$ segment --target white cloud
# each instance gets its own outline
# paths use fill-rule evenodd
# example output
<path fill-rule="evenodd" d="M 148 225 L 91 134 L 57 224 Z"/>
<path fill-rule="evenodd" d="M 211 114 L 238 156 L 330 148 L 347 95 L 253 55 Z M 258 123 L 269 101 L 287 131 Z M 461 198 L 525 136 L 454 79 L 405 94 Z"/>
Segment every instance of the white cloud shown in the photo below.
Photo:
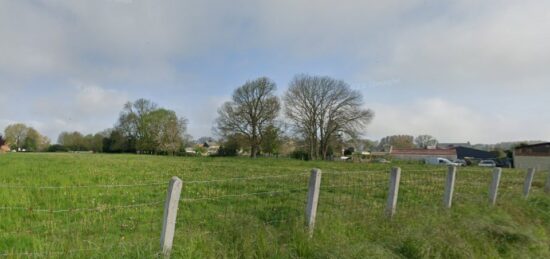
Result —
<path fill-rule="evenodd" d="M 115 90 L 102 88 L 96 85 L 88 85 L 79 83 L 75 97 L 75 104 L 78 114 L 89 116 L 103 116 L 113 114 L 113 111 L 121 110 L 124 104 L 129 101 L 126 94 Z"/>
<path fill-rule="evenodd" d="M 526 116 L 520 119 L 509 116 L 509 112 L 505 111 L 495 114 L 482 112 L 473 108 L 466 107 L 456 103 L 452 103 L 438 98 L 421 99 L 408 103 L 402 103 L 394 105 L 376 103 L 371 106 L 376 112 L 375 118 L 368 128 L 367 136 L 378 139 L 388 135 L 403 134 L 415 135 L 428 134 L 432 135 L 444 142 L 463 142 L 470 141 L 476 143 L 494 143 L 509 140 L 550 140 L 550 125 L 540 120 Z"/>
<path fill-rule="evenodd" d="M 386 78 L 399 77 L 405 85 L 413 84 L 419 88 L 474 89 L 511 90 L 527 89 L 540 90 L 547 88 L 550 77 L 546 70 L 550 63 L 550 50 L 547 46 L 548 36 L 546 32 L 550 30 L 550 18 L 547 11 L 550 6 L 550 2 L 538 1 L 490 1 L 482 2 L 454 1 L 447 11 L 439 16 L 424 23 L 414 23 L 406 26 L 391 39 L 389 53 L 379 65 L 366 69 L 365 73 L 376 78 Z"/>
<path fill-rule="evenodd" d="M 32 101 L 22 103 L 16 99 L 8 99 L 5 109 L 12 112 L 10 114 L 6 113 L 0 121 L 0 130 L 8 125 L 17 122 L 26 124 L 35 128 L 55 141 L 59 133 L 63 131 L 79 131 L 85 134 L 94 133 L 98 132 L 106 128 L 113 126 L 117 119 L 118 113 L 122 108 L 125 102 L 129 101 L 127 92 L 105 88 L 95 84 L 90 84 L 74 81 L 72 86 L 66 89 L 56 89 L 39 97 L 33 98 Z"/>
<path fill-rule="evenodd" d="M 345 71 L 334 76 L 358 83 L 379 82 L 377 87 L 403 98 L 401 90 L 412 93 L 411 99 L 441 97 L 395 106 L 382 102 L 373 107 L 377 114 L 371 130 L 380 137 L 394 133 L 428 133 L 450 140 L 494 141 L 523 138 L 547 138 L 548 123 L 523 130 L 524 125 L 541 124 L 540 119 L 526 113 L 545 109 L 542 103 L 550 83 L 550 48 L 546 47 L 550 28 L 550 2 L 533 0 L 522 1 L 500 0 L 476 1 L 465 0 L 449 1 L 422 0 L 402 1 L 320 0 L 313 3 L 307 0 L 253 1 L 108 0 L 88 1 L 57 0 L 0 1 L 0 121 L 40 121 L 43 129 L 53 136 L 64 130 L 96 131 L 111 126 L 129 93 L 144 96 L 166 107 L 168 91 L 183 95 L 200 92 L 200 98 L 184 104 L 175 103 L 169 107 L 190 118 L 190 132 L 195 135 L 208 135 L 221 100 L 206 95 L 224 96 L 230 91 L 223 87 L 212 89 L 205 87 L 228 82 L 204 77 L 235 77 L 227 74 L 213 74 L 209 65 L 268 63 L 258 70 L 290 77 L 294 73 L 315 71 L 317 62 L 326 71 Z M 517 99 L 529 100 L 520 105 L 502 107 Z M 25 99 L 29 107 L 20 107 L 13 97 Z M 254 68 L 244 66 L 242 74 L 255 73 Z M 51 86 L 53 91 L 38 92 Z M 446 114 L 454 114 L 452 120 L 446 118 Z M 72 82 L 75 77 L 85 83 Z M 288 72 L 288 67 L 300 70 Z M 486 123 L 488 117 L 495 122 Z"/>
<path fill-rule="evenodd" d="M 203 101 L 200 106 L 195 109 L 187 110 L 176 110 L 177 114 L 185 116 L 190 122 L 189 134 L 190 134 L 195 138 L 199 138 L 205 136 L 212 136 L 212 129 L 214 125 L 215 119 L 218 117 L 217 110 L 224 102 L 231 100 L 231 96 L 220 96 L 212 95 Z"/>

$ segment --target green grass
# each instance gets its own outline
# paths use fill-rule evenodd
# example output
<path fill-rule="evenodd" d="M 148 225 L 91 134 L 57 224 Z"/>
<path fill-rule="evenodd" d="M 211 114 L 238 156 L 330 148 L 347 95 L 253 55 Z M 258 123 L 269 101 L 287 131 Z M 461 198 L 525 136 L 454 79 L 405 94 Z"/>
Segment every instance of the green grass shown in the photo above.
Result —
<path fill-rule="evenodd" d="M 503 173 L 497 207 L 487 206 L 487 192 L 491 177 L 491 170 L 467 167 L 458 171 L 453 208 L 449 211 L 441 207 L 446 168 L 409 163 L 393 164 L 403 169 L 396 217 L 390 220 L 384 216 L 390 165 L 376 164 L 328 162 L 310 162 L 282 159 L 214 158 L 195 158 L 124 155 L 62 154 L 0 154 L 0 257 L 18 258 L 35 257 L 76 258 L 145 258 L 158 257 L 163 208 L 167 185 L 172 176 L 178 176 L 184 181 L 172 258 L 486 258 L 550 258 L 550 197 L 542 191 L 546 174 L 537 173 L 529 199 L 521 198 L 521 192 L 525 172 L 507 169 Z M 312 239 L 303 224 L 309 172 L 314 167 L 322 169 L 323 173 L 317 221 Z M 112 185 L 139 185 L 125 188 Z"/>

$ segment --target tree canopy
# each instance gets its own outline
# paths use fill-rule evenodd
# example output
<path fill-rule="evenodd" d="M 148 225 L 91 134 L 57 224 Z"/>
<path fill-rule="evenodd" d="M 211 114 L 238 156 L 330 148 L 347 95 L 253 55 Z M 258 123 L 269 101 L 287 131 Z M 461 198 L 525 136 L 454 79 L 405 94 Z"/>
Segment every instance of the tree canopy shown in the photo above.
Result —
<path fill-rule="evenodd" d="M 302 135 L 305 140 L 309 156 L 313 159 L 327 159 L 329 151 L 335 142 L 339 142 L 346 137 L 355 138 L 364 133 L 366 126 L 372 119 L 374 115 L 373 111 L 369 109 L 363 108 L 364 104 L 362 94 L 358 91 L 352 90 L 350 86 L 343 81 L 321 76 L 298 75 L 292 81 L 284 96 L 285 108 L 285 115 L 290 120 L 298 134 Z"/>
<path fill-rule="evenodd" d="M 7 126 L 4 132 L 5 134 L 5 142 L 9 144 L 11 148 L 17 150 L 38 151 L 42 151 L 47 149 L 51 141 L 45 136 L 41 135 L 38 131 L 33 128 L 21 123 L 15 123 Z"/>
<path fill-rule="evenodd" d="M 276 87 L 275 83 L 265 76 L 254 80 L 249 81 L 234 91 L 231 101 L 225 102 L 218 111 L 218 117 L 216 121 L 216 126 L 219 133 L 223 136 L 227 136 L 237 134 L 241 134 L 246 137 L 247 143 L 250 147 L 250 157 L 256 157 L 261 149 L 261 145 L 268 129 L 273 126 L 280 110 L 279 98 L 275 95 Z"/>

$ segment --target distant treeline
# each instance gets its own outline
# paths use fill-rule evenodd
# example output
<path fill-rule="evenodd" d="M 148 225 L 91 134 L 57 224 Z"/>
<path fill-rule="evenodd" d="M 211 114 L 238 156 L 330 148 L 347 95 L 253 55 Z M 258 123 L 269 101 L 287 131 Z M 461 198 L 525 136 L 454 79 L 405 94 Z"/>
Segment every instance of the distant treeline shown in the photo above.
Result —
<path fill-rule="evenodd" d="M 362 94 L 343 81 L 323 76 L 297 75 L 292 81 L 282 97 L 276 95 L 276 85 L 271 79 L 264 77 L 249 81 L 234 90 L 231 100 L 218 107 L 218 117 L 215 122 L 214 129 L 219 147 L 218 155 L 229 155 L 246 154 L 253 157 L 263 154 L 294 154 L 298 157 L 313 159 L 326 159 L 341 153 L 349 141 L 360 139 L 374 115 L 372 111 L 364 107 Z M 50 145 L 50 140 L 40 135 L 37 131 L 22 124 L 9 125 L 6 129 L 6 139 L 12 148 L 29 151 L 85 151 L 117 153 L 176 154 L 189 151 L 185 148 L 197 148 L 197 152 L 201 152 L 201 140 L 195 141 L 186 133 L 188 121 L 171 110 L 163 108 L 149 100 L 141 99 L 125 104 L 114 127 L 95 134 L 85 135 L 79 132 L 61 132 L 55 145 Z"/>

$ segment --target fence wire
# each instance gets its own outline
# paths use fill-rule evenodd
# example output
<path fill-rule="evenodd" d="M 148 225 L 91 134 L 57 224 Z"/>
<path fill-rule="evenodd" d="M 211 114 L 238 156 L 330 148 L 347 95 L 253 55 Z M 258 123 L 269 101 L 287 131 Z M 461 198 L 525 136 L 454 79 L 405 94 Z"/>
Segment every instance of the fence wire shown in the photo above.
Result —
<path fill-rule="evenodd" d="M 166 193 L 167 182 L 162 185 L 158 183 L 109 184 L 91 185 L 54 185 L 32 186 L 10 183 L 0 185 L 0 257 L 15 258 L 31 257 L 35 258 L 92 257 L 110 257 L 114 255 L 122 257 L 137 257 L 137 255 L 153 255 L 158 252 L 159 240 L 162 224 L 163 205 Z"/>
<path fill-rule="evenodd" d="M 185 181 L 181 196 L 177 221 L 177 226 L 186 226 L 177 228 L 174 243 L 174 256 L 189 256 L 188 251 L 181 251 L 180 247 L 188 247 L 194 244 L 206 242 L 217 247 L 216 251 L 231 251 L 237 249 L 236 254 L 247 254 L 245 247 L 262 244 L 271 246 L 275 244 L 281 245 L 289 241 L 287 237 L 296 231 L 303 229 L 304 211 L 308 189 L 309 173 L 305 172 L 300 172 L 292 174 L 276 175 L 258 177 L 238 178 L 232 178 L 225 180 L 193 181 Z M 236 243 L 241 244 L 241 247 L 235 248 L 229 246 Z M 212 250 L 214 254 L 201 256 L 221 257 Z"/>
<path fill-rule="evenodd" d="M 115 249 L 120 257 L 158 257 L 158 239 L 162 226 L 162 215 L 167 183 L 148 183 L 66 186 L 29 186 L 7 183 L 0 186 L 0 257 L 60 257 L 77 255 L 83 257 L 104 253 L 109 256 L 110 249 Z M 295 235 L 308 235 L 304 223 L 310 173 L 301 171 L 295 173 L 215 179 L 184 179 L 179 206 L 173 252 L 173 257 L 198 256 L 217 257 L 229 255 L 259 257 L 263 255 L 247 255 L 247 247 L 260 246 L 288 247 Z M 338 229 L 353 229 L 358 226 L 381 222 L 386 208 L 390 179 L 389 170 L 327 171 L 322 174 L 316 222 L 316 233 L 327 234 Z M 396 215 L 404 217 L 422 217 L 422 213 L 441 213 L 448 169 L 443 167 L 435 167 L 427 169 L 402 169 Z M 454 190 L 453 206 L 488 206 L 488 190 L 492 180 L 492 169 L 474 168 L 457 168 Z M 504 169 L 501 176 L 497 205 L 517 200 L 523 195 L 526 170 Z M 540 171 L 535 174 L 530 191 L 529 206 L 535 211 L 542 211 L 550 224 L 550 202 L 542 198 L 549 172 Z M 202 243 L 217 248 L 194 255 L 190 248 L 200 248 Z M 215 251 L 225 251 L 221 255 Z"/>

